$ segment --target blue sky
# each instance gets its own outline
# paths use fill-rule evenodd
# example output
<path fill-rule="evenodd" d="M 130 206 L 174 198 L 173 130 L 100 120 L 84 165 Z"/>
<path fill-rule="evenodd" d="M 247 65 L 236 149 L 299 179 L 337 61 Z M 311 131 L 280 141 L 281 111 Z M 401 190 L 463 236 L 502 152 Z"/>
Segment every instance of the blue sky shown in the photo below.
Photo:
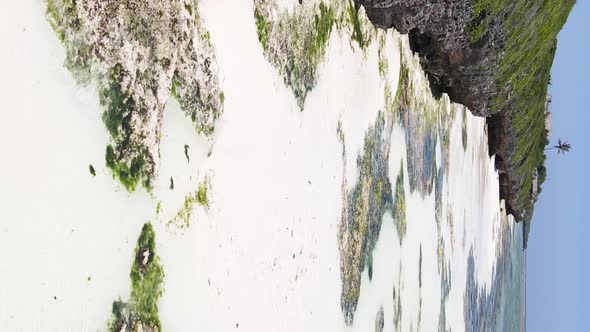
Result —
<path fill-rule="evenodd" d="M 551 109 L 553 116 L 551 144 L 561 137 L 572 144 L 572 151 L 566 155 L 558 155 L 553 151 L 547 151 L 548 176 L 535 210 L 527 252 L 527 331 L 589 331 L 590 307 L 587 303 L 590 297 L 590 219 L 586 216 L 590 210 L 590 166 L 590 108 L 588 104 L 590 88 L 590 1 L 579 0 L 558 38 L 558 48 L 552 71 L 552 85 L 549 90 L 553 98 Z"/>

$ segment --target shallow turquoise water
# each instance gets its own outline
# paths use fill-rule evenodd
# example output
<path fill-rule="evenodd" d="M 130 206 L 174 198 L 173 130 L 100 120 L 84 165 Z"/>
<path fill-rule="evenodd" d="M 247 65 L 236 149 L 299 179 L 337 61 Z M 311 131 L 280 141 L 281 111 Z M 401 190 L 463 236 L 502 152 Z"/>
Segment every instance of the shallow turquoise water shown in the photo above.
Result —
<path fill-rule="evenodd" d="M 518 224 L 510 228 L 507 223 L 503 229 L 501 250 L 495 268 L 491 289 L 487 290 L 476 283 L 474 278 L 475 260 L 472 254 L 468 258 L 468 276 L 466 288 L 465 315 L 465 331 L 519 331 L 524 329 L 524 292 L 525 282 L 524 266 L 525 253 L 522 249 L 522 227 Z"/>

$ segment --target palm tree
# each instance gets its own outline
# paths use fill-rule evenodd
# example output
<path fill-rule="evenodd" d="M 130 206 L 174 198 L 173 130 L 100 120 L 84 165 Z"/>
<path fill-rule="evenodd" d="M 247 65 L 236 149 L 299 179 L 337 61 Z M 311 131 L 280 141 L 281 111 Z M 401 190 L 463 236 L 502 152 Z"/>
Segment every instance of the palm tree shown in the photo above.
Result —
<path fill-rule="evenodd" d="M 544 150 L 546 150 L 557 149 L 558 154 L 565 154 L 565 153 L 570 151 L 571 147 L 571 144 L 566 141 L 562 141 L 560 138 L 558 141 L 558 144 Z"/>

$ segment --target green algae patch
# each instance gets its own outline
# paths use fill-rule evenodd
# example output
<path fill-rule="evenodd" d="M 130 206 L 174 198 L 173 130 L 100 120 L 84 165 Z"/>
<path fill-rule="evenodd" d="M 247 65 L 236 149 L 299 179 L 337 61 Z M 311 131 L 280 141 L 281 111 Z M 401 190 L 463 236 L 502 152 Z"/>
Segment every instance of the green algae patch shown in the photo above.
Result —
<path fill-rule="evenodd" d="M 142 331 L 146 332 L 151 331 L 161 331 L 161 324 L 158 313 L 158 302 L 163 293 L 163 287 L 164 271 L 156 251 L 155 233 L 150 222 L 143 225 L 134 253 L 133 262 L 130 274 L 131 284 L 131 293 L 127 302 L 125 302 L 120 299 L 113 302 L 112 309 L 112 316 L 106 331 L 110 332 L 129 331 Z"/>
<path fill-rule="evenodd" d="M 106 81 L 99 87 L 99 100 L 104 110 L 102 117 L 103 122 L 111 137 L 111 143 L 107 146 L 105 155 L 106 165 L 115 179 L 119 181 L 129 192 L 133 192 L 140 182 L 146 188 L 151 188 L 151 182 L 154 163 L 145 159 L 149 157 L 148 147 L 139 139 L 133 145 L 130 138 L 133 134 L 132 115 L 137 104 L 130 93 L 124 89 L 120 82 L 126 74 L 121 64 L 117 64 L 108 70 Z"/>
<path fill-rule="evenodd" d="M 90 174 L 94 177 L 96 176 L 96 171 L 92 164 L 89 164 L 89 170 Z"/>
<path fill-rule="evenodd" d="M 185 197 L 183 204 L 181 208 L 173 218 L 168 221 L 167 226 L 171 226 L 173 225 L 181 229 L 188 228 L 190 224 L 190 220 L 193 213 L 194 206 L 197 200 L 193 192 Z"/>
<path fill-rule="evenodd" d="M 207 177 L 204 181 L 199 184 L 196 194 L 196 199 L 197 203 L 207 210 L 209 209 L 209 204 L 210 204 L 208 196 L 208 192 L 210 185 L 209 180 Z"/>
<path fill-rule="evenodd" d="M 106 151 L 106 166 L 111 172 L 114 178 L 120 182 L 128 192 L 132 192 L 136 189 L 138 184 L 140 181 L 145 188 L 151 189 L 151 178 L 145 168 L 146 162 L 143 155 L 139 155 L 128 162 L 118 161 L 117 153 L 119 153 L 112 145 L 108 145 Z"/>
<path fill-rule="evenodd" d="M 371 42 L 374 35 L 375 28 L 370 24 L 367 18 L 356 9 L 352 1 L 344 2 L 328 0 L 310 4 L 306 3 L 295 5 L 292 12 L 281 10 L 275 0 L 254 0 L 254 17 L 256 25 L 258 38 L 266 58 L 278 71 L 286 86 L 291 89 L 298 105 L 302 111 L 308 93 L 314 88 L 318 78 L 318 70 L 321 63 L 325 60 L 329 39 L 333 30 L 348 31 L 352 42 L 357 43 L 360 49 L 364 51 Z"/>
<path fill-rule="evenodd" d="M 185 196 L 182 206 L 174 216 L 166 223 L 167 227 L 175 227 L 182 230 L 188 228 L 192 217 L 195 211 L 197 205 L 201 206 L 205 211 L 208 211 L 210 207 L 210 201 L 208 196 L 211 186 L 209 177 L 205 177 L 203 181 L 199 183 L 196 191 L 192 192 Z"/>
<path fill-rule="evenodd" d="M 113 1 L 83 2 L 71 0 L 48 0 L 46 7 L 47 20 L 56 33 L 66 52 L 65 66 L 79 83 L 85 84 L 91 82 L 98 87 L 99 102 L 103 110 L 102 119 L 110 137 L 105 157 L 107 166 L 114 177 L 129 191 L 133 191 L 140 185 L 150 191 L 154 179 L 157 175 L 160 161 L 159 150 L 163 113 L 167 99 L 171 96 L 177 99 L 181 108 L 198 133 L 209 136 L 213 133 L 216 121 L 223 111 L 224 97 L 218 77 L 219 70 L 210 34 L 205 27 L 198 11 L 198 0 L 144 1 Z"/>
<path fill-rule="evenodd" d="M 162 211 L 162 202 L 160 201 L 159 200 L 156 206 L 156 215 L 160 215 L 160 214 Z"/>
<path fill-rule="evenodd" d="M 365 26 L 357 8 L 355 8 L 354 1 L 350 0 L 347 9 L 346 7 L 347 16 L 348 20 L 347 21 L 351 30 L 351 39 L 358 44 L 361 50 L 362 49 L 366 48 L 371 41 L 371 35 L 367 33 Z"/>
<path fill-rule="evenodd" d="M 324 60 L 326 48 L 335 18 L 333 9 L 321 1 L 319 5 L 307 6 L 297 6 L 292 13 L 280 12 L 275 2 L 271 0 L 254 0 L 254 15 L 257 28 L 258 38 L 263 48 L 264 54 L 267 59 L 279 72 L 283 78 L 284 84 L 292 90 L 298 105 L 302 109 L 308 92 L 314 87 L 318 77 L 317 70 L 320 63 Z M 270 21 L 274 13 L 279 13 L 277 19 Z"/>
<path fill-rule="evenodd" d="M 72 74 L 77 83 L 86 84 L 90 79 L 91 48 L 87 39 L 84 35 L 83 26 L 77 18 L 77 13 L 79 9 L 74 0 L 47 0 L 46 5 L 46 14 L 47 20 L 61 42 L 65 49 L 65 58 L 64 65 Z"/>

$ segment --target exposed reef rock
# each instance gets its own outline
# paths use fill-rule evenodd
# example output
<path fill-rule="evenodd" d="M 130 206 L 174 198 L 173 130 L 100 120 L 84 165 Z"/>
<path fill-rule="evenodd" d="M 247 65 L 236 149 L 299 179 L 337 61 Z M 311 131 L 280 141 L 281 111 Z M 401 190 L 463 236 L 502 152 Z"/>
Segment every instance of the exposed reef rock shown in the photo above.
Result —
<path fill-rule="evenodd" d="M 343 199 L 342 219 L 338 233 L 338 239 L 341 262 L 341 278 L 343 282 L 341 300 L 341 307 L 344 314 L 346 324 L 351 326 L 358 301 L 361 282 L 361 272 L 368 266 L 372 265 L 372 254 L 378 238 L 384 213 L 392 208 L 392 186 L 388 175 L 389 171 L 388 162 L 390 150 L 392 123 L 381 111 L 373 127 L 369 128 L 365 136 L 363 154 L 358 156 L 357 163 L 359 171 L 358 182 L 349 193 L 345 175 L 343 179 L 342 189 Z M 345 150 L 343 133 L 339 127 L 338 133 L 343 146 L 343 158 L 345 162 Z"/>
<path fill-rule="evenodd" d="M 375 332 L 382 332 L 384 328 L 384 311 L 383 306 L 380 306 L 380 308 L 376 315 L 375 324 Z"/>
<path fill-rule="evenodd" d="M 275 0 L 254 0 L 254 16 L 257 28 L 257 32 L 265 57 L 277 70 L 283 78 L 284 84 L 292 90 L 299 107 L 303 111 L 306 96 L 313 88 L 317 82 L 319 65 L 324 61 L 330 36 L 334 28 L 341 32 L 347 32 L 350 37 L 352 46 L 352 40 L 363 50 L 371 41 L 375 34 L 375 29 L 365 16 L 360 14 L 352 1 L 332 0 L 314 0 L 293 2 L 292 10 L 288 10 L 282 6 Z"/>
<path fill-rule="evenodd" d="M 542 167 L 547 134 L 544 128 L 545 101 L 551 66 L 556 46 L 556 36 L 566 20 L 576 0 L 523 0 L 515 1 L 493 0 L 457 0 L 445 1 L 423 0 L 355 0 L 356 6 L 363 6 L 370 21 L 378 27 L 386 29 L 393 28 L 404 34 L 409 34 L 411 49 L 419 54 L 422 67 L 428 73 L 431 85 L 435 91 L 447 93 L 452 101 L 466 105 L 475 116 L 494 116 L 488 119 L 490 152 L 497 155 L 497 167 L 504 171 L 501 180 L 501 197 L 506 200 L 508 211 L 521 221 L 529 221 L 532 214 L 534 199 L 531 195 L 532 174 L 535 169 Z"/>
<path fill-rule="evenodd" d="M 346 324 L 352 324 L 360 293 L 362 272 L 367 267 L 371 279 L 372 253 L 378 238 L 384 213 L 391 213 L 401 246 L 407 228 L 405 178 L 411 192 L 428 195 L 435 190 L 435 184 L 441 186 L 444 175 L 443 171 L 448 163 L 450 119 L 455 116 L 456 111 L 448 98 L 434 99 L 432 95 L 427 78 L 420 70 L 419 59 L 400 41 L 400 68 L 395 94 L 391 87 L 389 65 L 382 53 L 385 46 L 384 40 L 380 38 L 378 58 L 384 93 L 385 111 L 379 112 L 375 123 L 367 130 L 364 140 L 364 149 L 357 159 L 358 179 L 352 188 L 348 187 L 346 176 L 343 177 L 342 191 L 343 199 L 342 216 L 338 236 L 342 285 L 341 306 Z M 395 124 L 406 126 L 407 166 L 402 160 L 395 184 L 391 182 L 389 175 L 389 157 L 392 131 Z M 441 142 L 441 165 L 437 172 L 435 153 L 436 142 Z M 339 126 L 338 133 L 343 149 L 344 170 L 346 168 L 346 147 L 344 143 L 344 134 Z M 377 37 L 383 37 L 380 31 Z"/>
<path fill-rule="evenodd" d="M 278 70 L 283 77 L 285 85 L 291 88 L 299 106 L 302 110 L 307 93 L 315 86 L 317 78 L 317 69 L 319 64 L 324 58 L 326 48 L 335 17 L 334 10 L 322 2 L 317 5 L 300 5 L 295 7 L 292 13 L 280 10 L 276 2 L 265 0 L 254 0 L 255 9 L 254 14 L 257 26 L 258 36 L 266 57 Z"/>
<path fill-rule="evenodd" d="M 137 242 L 130 276 L 131 282 L 131 293 L 128 301 L 124 302 L 119 299 L 113 302 L 112 309 L 112 317 L 108 325 L 107 332 L 131 332 L 136 331 L 153 332 L 157 332 L 161 331 L 161 325 L 159 317 L 157 303 L 163 292 L 162 286 L 164 275 L 163 268 L 159 261 L 159 256 L 156 254 L 155 233 L 150 222 L 143 225 L 143 227 Z"/>
<path fill-rule="evenodd" d="M 47 0 L 47 18 L 67 51 L 65 65 L 80 83 L 95 82 L 98 87 L 100 102 L 104 109 L 103 119 L 111 138 L 111 144 L 107 147 L 106 163 L 113 173 L 129 191 L 134 190 L 138 183 L 149 189 L 158 171 L 160 134 L 164 107 L 171 93 L 179 102 L 182 109 L 193 122 L 197 131 L 206 134 L 212 133 L 215 121 L 222 112 L 224 97 L 219 84 L 215 54 L 207 31 L 204 27 L 198 13 L 198 2 L 194 0 L 147 1 L 135 0 Z"/>

